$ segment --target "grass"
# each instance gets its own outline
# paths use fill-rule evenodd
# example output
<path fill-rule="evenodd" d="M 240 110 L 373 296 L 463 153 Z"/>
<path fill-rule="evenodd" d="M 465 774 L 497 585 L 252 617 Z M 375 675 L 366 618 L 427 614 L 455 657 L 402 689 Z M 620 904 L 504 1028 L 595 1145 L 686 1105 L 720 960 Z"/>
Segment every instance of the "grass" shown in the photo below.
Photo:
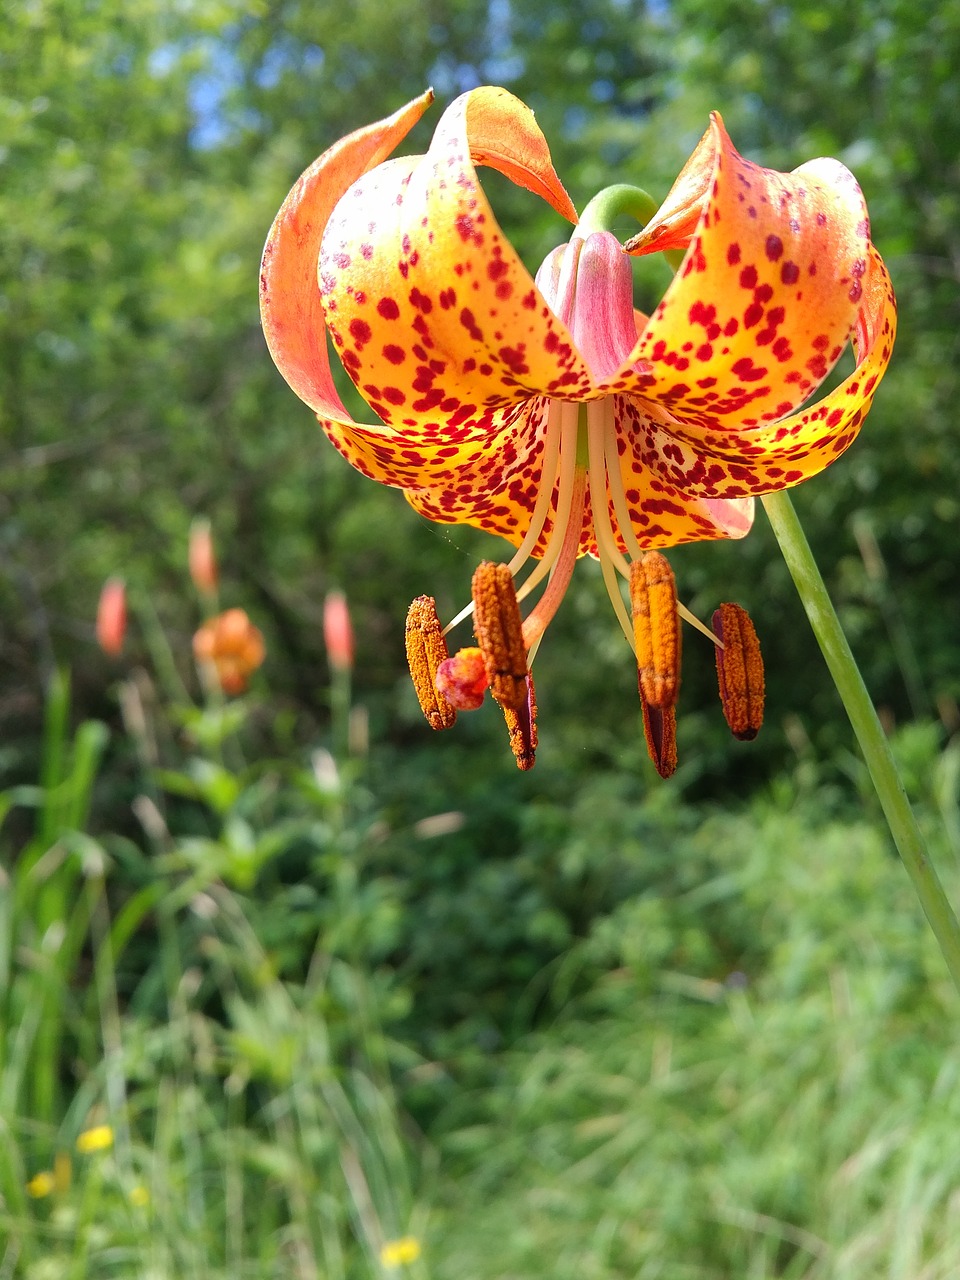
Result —
<path fill-rule="evenodd" d="M 491 1053 L 418 1022 L 417 986 L 403 985 L 402 924 L 440 929 L 427 904 L 406 901 L 398 872 L 378 862 L 384 822 L 363 790 L 327 756 L 302 765 L 246 760 L 236 741 L 243 706 L 181 714 L 195 745 L 175 767 L 162 769 L 132 688 L 125 691 L 142 836 L 92 831 L 90 812 L 107 737 L 102 725 L 69 726 L 67 681 L 61 676 L 51 689 L 42 775 L 37 785 L 3 792 L 4 836 L 29 812 L 31 835 L 16 857 L 7 843 L 0 930 L 0 1280 L 230 1278 L 505 1280 L 648 1280 L 946 1280 L 960 1274 L 960 1047 L 949 979 L 879 822 L 806 766 L 760 797 L 723 809 L 678 804 L 676 791 L 658 787 L 639 800 L 629 771 L 591 777 L 562 820 L 545 803 L 521 832 L 517 863 L 527 867 L 549 830 L 550 867 L 571 866 L 587 887 L 592 858 L 604 887 L 585 933 L 558 952 L 514 1003 L 516 1037 Z M 914 726 L 897 743 L 947 885 L 957 886 L 957 752 L 929 726 Z M 107 1125 L 110 1144 L 84 1153 L 77 1138 Z M 444 1057 L 424 1058 L 424 1044 L 448 1044 Z M 411 1236 L 418 1247 L 383 1248 Z"/>

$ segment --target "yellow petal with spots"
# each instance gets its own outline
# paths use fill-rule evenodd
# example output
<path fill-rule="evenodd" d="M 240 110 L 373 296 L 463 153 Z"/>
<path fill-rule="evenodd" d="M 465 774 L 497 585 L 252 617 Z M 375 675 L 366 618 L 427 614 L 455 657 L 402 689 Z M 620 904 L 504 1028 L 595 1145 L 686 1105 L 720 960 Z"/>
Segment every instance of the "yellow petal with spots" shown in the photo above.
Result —
<path fill-rule="evenodd" d="M 869 246 L 854 337 L 856 370 L 828 395 L 802 411 L 772 423 L 746 429 L 708 430 L 672 420 L 656 406 L 634 407 L 632 424 L 621 440 L 621 462 L 626 474 L 652 473 L 693 500 L 697 497 L 729 500 L 768 493 L 793 486 L 825 469 L 854 441 L 891 357 L 896 330 L 896 304 L 889 275 L 876 248 Z"/>
<path fill-rule="evenodd" d="M 521 260 L 499 227 L 474 170 L 474 121 L 484 125 L 478 147 L 485 160 L 512 175 L 528 176 L 513 158 L 518 102 L 503 91 L 475 91 L 460 98 L 443 113 L 427 155 L 383 165 L 355 182 L 331 213 L 320 248 L 319 281 L 325 317 L 346 370 L 368 402 L 389 425 L 458 438 L 460 427 L 472 428 L 485 411 L 501 409 L 535 394 L 562 394 L 575 399 L 591 392 L 591 378 L 565 327 L 550 311 Z M 540 173 L 550 156 L 527 108 L 523 109 L 542 146 Z M 502 115 L 506 140 L 498 153 L 491 145 Z M 563 190 L 556 179 L 555 206 Z"/>
<path fill-rule="evenodd" d="M 653 314 L 634 352 L 634 372 L 627 389 L 665 406 L 675 418 L 706 428 L 750 427 L 792 413 L 823 381 L 850 337 L 858 313 L 869 246 L 869 227 L 862 195 L 853 175 L 835 160 L 816 160 L 787 175 L 747 162 L 733 147 L 718 115 L 712 116 L 713 177 L 681 269 Z M 640 251 L 657 248 L 657 240 Z"/>

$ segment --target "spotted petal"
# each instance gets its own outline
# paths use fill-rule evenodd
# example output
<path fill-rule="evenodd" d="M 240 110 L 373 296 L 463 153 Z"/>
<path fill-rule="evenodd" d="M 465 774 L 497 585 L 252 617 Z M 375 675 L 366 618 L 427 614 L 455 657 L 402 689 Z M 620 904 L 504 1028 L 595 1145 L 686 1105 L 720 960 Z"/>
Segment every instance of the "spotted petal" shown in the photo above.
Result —
<path fill-rule="evenodd" d="M 500 229 L 477 178 L 474 161 L 478 156 L 546 197 L 559 212 L 575 218 L 575 211 L 552 169 L 546 145 L 528 109 L 503 90 L 482 89 L 461 96 L 443 113 L 427 155 L 381 166 L 356 182 L 332 212 L 321 244 L 319 274 L 325 317 L 345 367 L 365 398 L 389 424 L 415 431 L 418 441 L 436 436 L 453 441 L 471 435 L 486 410 L 500 410 L 536 394 L 580 395 L 590 390 L 590 377 L 563 324 L 549 311 L 521 260 Z"/>
<path fill-rule="evenodd" d="M 896 304 L 889 276 L 877 250 L 871 245 L 867 252 L 867 264 L 854 335 L 856 370 L 829 394 L 799 413 L 746 430 L 695 431 L 671 418 L 661 407 L 634 401 L 633 428 L 622 435 L 619 450 L 626 488 L 637 488 L 651 472 L 693 503 L 700 499 L 738 499 L 788 488 L 822 471 L 850 445 L 858 433 L 891 356 L 896 329 Z M 636 506 L 638 534 L 649 529 L 650 510 Z M 662 513 L 658 503 L 651 514 Z"/>
<path fill-rule="evenodd" d="M 550 350 L 541 361 L 537 376 L 583 385 L 588 379 L 565 330 L 536 295 L 532 281 L 497 226 L 473 170 L 473 162 L 489 164 L 547 200 L 563 216 L 575 221 L 576 212 L 553 169 L 546 143 L 528 108 L 501 89 L 478 89 L 456 101 L 443 116 L 428 156 L 385 160 L 429 104 L 432 94 L 425 94 L 388 119 L 351 134 L 319 158 L 298 181 L 285 202 L 267 239 L 261 279 L 261 307 L 266 337 L 276 363 L 295 391 L 313 408 L 334 446 L 360 471 L 447 511 L 447 518 L 501 530 L 504 506 L 469 484 L 476 471 L 508 467 L 513 445 L 500 439 L 501 428 L 513 431 L 528 418 L 519 412 L 530 393 L 515 381 L 523 363 L 523 334 L 506 328 L 503 296 L 511 285 L 529 304 L 519 308 L 522 320 Z M 457 307 L 453 335 L 435 336 L 426 320 L 431 307 L 434 325 L 454 291 L 444 292 L 457 275 L 423 219 L 448 217 L 467 270 L 471 307 Z M 387 425 L 353 422 L 334 389 L 327 354 L 328 327 L 350 375 Z M 435 180 L 446 190 L 455 172 L 460 180 L 447 204 L 430 189 Z M 384 280 L 404 286 L 394 317 Z M 476 341 L 480 322 L 486 325 L 490 343 L 481 340 L 473 358 L 463 348 Z M 521 451 L 535 459 L 542 444 L 533 430 Z M 411 178 L 419 169 L 417 205 L 410 191 Z M 527 517 L 522 507 L 509 523 L 520 527 Z M 512 481 L 514 493 L 528 486 L 528 476 Z M 377 293 L 378 307 L 368 316 L 367 300 Z M 440 348 L 445 340 L 454 346 L 451 359 Z M 321 244 L 324 248 L 318 290 L 317 275 Z M 477 294 L 488 304 L 482 313 Z"/>
<path fill-rule="evenodd" d="M 710 136 L 713 153 L 712 179 L 682 266 L 653 315 L 632 356 L 639 363 L 627 389 L 665 406 L 676 419 L 704 430 L 755 426 L 790 414 L 819 386 L 842 352 L 856 322 L 868 259 L 869 227 L 862 195 L 851 173 L 835 160 L 814 160 L 790 174 L 780 174 L 748 162 L 733 147 L 718 115 L 713 115 Z M 690 190 L 695 192 L 702 179 L 707 152 L 702 142 Z M 656 238 L 645 244 L 646 230 L 633 245 L 642 253 L 660 247 Z M 668 196 L 676 226 L 683 227 L 683 219 Z"/>

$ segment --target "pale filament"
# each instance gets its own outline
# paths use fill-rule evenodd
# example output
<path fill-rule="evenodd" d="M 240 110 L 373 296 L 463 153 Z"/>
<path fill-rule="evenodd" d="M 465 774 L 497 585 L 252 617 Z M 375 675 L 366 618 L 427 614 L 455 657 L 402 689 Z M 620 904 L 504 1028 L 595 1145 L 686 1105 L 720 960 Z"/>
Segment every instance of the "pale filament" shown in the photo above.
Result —
<path fill-rule="evenodd" d="M 541 534 L 545 524 L 561 464 L 562 409 L 564 402 L 549 400 L 547 406 L 543 461 L 539 491 L 527 532 L 509 564 L 510 572 L 515 575 L 529 557 Z M 443 636 L 473 613 L 474 607 L 472 600 L 443 628 Z M 562 506 L 564 496 L 561 471 L 561 490 L 558 496 L 558 513 Z M 527 581 L 523 594 L 528 594 L 536 582 Z M 575 461 L 575 443 L 574 439 L 572 461 Z"/>
<path fill-rule="evenodd" d="M 602 436 L 607 475 L 617 521 L 621 535 L 632 559 L 640 559 L 644 553 L 635 534 L 630 520 L 617 444 L 612 397 L 600 402 L 604 410 L 605 430 Z M 678 601 L 677 610 L 680 617 L 702 633 L 718 647 L 724 649 L 722 641 L 693 613 Z"/>

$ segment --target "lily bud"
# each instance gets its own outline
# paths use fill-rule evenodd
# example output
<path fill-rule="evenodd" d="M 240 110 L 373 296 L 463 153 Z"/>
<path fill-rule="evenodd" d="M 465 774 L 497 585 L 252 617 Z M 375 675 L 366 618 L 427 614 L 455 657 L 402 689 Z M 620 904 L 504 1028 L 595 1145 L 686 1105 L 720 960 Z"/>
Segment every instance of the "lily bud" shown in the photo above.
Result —
<path fill-rule="evenodd" d="M 341 591 L 336 590 L 327 593 L 324 601 L 323 614 L 323 634 L 329 662 L 333 669 L 339 671 L 351 671 L 354 661 L 354 636 L 348 607 L 345 594 Z"/>
<path fill-rule="evenodd" d="M 112 657 L 119 656 L 123 648 L 127 622 L 126 598 L 124 581 L 117 577 L 112 577 L 105 582 L 100 595 L 96 621 L 96 634 L 98 643 L 103 652 Z"/>
<path fill-rule="evenodd" d="M 216 592 L 218 584 L 218 568 L 211 530 L 210 522 L 205 519 L 197 519 L 191 525 L 188 550 L 188 565 L 191 578 L 197 589 L 204 595 L 212 595 Z"/>

